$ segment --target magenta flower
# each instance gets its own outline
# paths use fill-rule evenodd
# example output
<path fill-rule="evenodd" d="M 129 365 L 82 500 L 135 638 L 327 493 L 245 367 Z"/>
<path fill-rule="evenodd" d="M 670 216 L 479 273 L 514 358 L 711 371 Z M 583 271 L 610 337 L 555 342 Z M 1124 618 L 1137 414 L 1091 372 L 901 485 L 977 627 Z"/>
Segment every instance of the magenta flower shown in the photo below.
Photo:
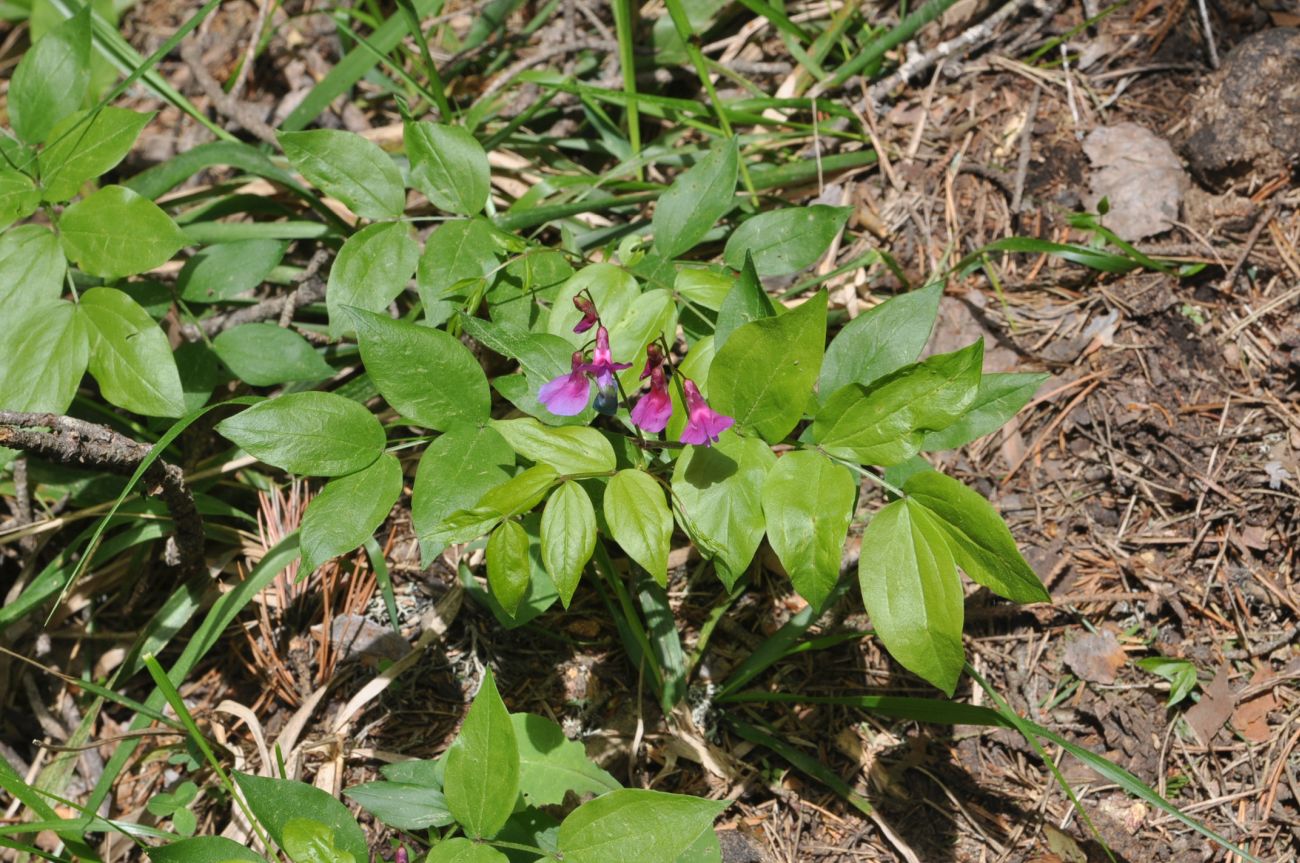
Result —
<path fill-rule="evenodd" d="M 717 442 L 721 434 L 734 424 L 734 418 L 719 414 L 709 407 L 695 383 L 690 380 L 684 380 L 684 386 L 688 419 L 687 424 L 680 437 L 681 442 L 689 444 L 709 446 Z"/>
<path fill-rule="evenodd" d="M 590 392 L 590 383 L 585 374 L 584 354 L 579 351 L 572 354 L 572 369 L 570 373 L 561 375 L 546 383 L 538 392 L 538 400 L 553 414 L 560 416 L 573 416 L 581 413 L 587 408 Z"/>
<path fill-rule="evenodd" d="M 656 366 L 650 373 L 651 381 L 651 390 L 640 398 L 631 411 L 631 418 L 634 424 L 647 432 L 656 433 L 663 431 L 672 413 L 672 401 L 666 385 L 665 377 L 662 369 Z"/>
<path fill-rule="evenodd" d="M 588 299 L 580 295 L 575 295 L 573 298 L 573 305 L 582 313 L 583 317 L 573 329 L 573 333 L 582 333 L 587 331 L 599 320 L 597 311 L 595 305 Z"/>
<path fill-rule="evenodd" d="M 647 357 L 645 367 L 638 377 L 642 380 L 652 375 L 654 371 L 660 369 L 664 362 L 664 356 L 658 345 L 652 342 L 647 347 Z"/>
<path fill-rule="evenodd" d="M 602 326 L 597 330 L 596 345 L 593 351 L 592 361 L 583 365 L 582 370 L 593 374 L 600 389 L 604 392 L 608 392 L 614 388 L 615 382 L 614 376 L 616 372 L 631 367 L 630 363 L 613 363 L 609 343 L 608 330 Z"/>

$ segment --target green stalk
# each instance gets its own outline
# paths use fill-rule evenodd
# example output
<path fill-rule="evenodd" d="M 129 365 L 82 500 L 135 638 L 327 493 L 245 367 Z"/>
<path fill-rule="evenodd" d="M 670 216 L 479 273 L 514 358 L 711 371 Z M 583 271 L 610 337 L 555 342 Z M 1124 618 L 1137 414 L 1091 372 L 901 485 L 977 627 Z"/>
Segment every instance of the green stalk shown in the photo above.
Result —
<path fill-rule="evenodd" d="M 412 36 L 416 39 L 431 87 L 433 100 L 438 108 L 441 122 L 450 123 L 452 119 L 452 111 L 445 93 L 445 87 L 428 46 L 428 40 L 421 28 L 419 17 L 410 0 L 398 0 L 398 4 L 406 18 Z M 440 1 L 428 14 L 435 15 L 440 11 L 442 3 Z"/>
<path fill-rule="evenodd" d="M 637 95 L 634 51 L 637 10 L 632 0 L 612 0 L 612 4 L 619 46 L 619 58 L 622 74 L 624 91 L 628 98 L 628 105 L 625 114 L 627 123 L 630 147 L 633 160 L 639 160 L 641 148 L 641 138 Z M 635 177 L 639 181 L 644 179 L 643 167 L 638 163 Z"/>

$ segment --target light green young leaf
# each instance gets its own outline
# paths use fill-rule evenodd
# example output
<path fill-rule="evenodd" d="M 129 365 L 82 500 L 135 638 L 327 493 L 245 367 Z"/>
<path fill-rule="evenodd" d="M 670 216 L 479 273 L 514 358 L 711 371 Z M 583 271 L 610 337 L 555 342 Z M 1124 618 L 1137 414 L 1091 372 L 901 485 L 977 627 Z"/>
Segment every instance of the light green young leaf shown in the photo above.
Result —
<path fill-rule="evenodd" d="M 609 440 L 591 427 L 547 427 L 531 417 L 507 420 L 492 420 L 490 424 L 510 445 L 518 454 L 536 463 L 548 464 L 561 474 L 578 474 L 607 472 L 615 469 L 615 454 Z"/>
<path fill-rule="evenodd" d="M 459 423 L 437 438 L 426 448 L 417 468 L 412 493 L 412 523 L 422 546 L 422 556 L 426 559 L 440 552 L 443 546 L 432 537 L 445 519 L 453 513 L 473 506 L 487 491 L 510 479 L 506 469 L 515 465 L 514 453 L 504 439 L 493 429 L 469 423 Z"/>
<path fill-rule="evenodd" d="M 734 330 L 747 323 L 776 316 L 777 312 L 772 300 L 765 290 L 754 267 L 752 256 L 747 252 L 739 275 L 721 304 L 713 336 L 715 350 L 721 348 Z"/>
<path fill-rule="evenodd" d="M 352 307 L 374 312 L 385 311 L 394 298 L 400 294 L 415 271 L 420 252 L 408 226 L 400 221 L 370 225 L 349 237 L 341 248 L 328 277 L 326 303 L 329 314 L 331 338 L 339 338 L 351 330 L 351 320 L 344 312 L 345 308 Z"/>
<path fill-rule="evenodd" d="M 643 568 L 662 586 L 667 585 L 667 563 L 673 527 L 673 518 L 666 502 L 664 489 L 646 472 L 634 469 L 618 471 L 610 480 L 603 498 L 603 511 L 611 536 L 628 555 Z"/>
<path fill-rule="evenodd" d="M 852 209 L 819 205 L 806 207 L 791 207 L 762 213 L 749 219 L 733 232 L 724 249 L 724 262 L 737 271 L 742 267 L 746 254 L 752 255 L 757 274 L 764 277 L 793 274 L 813 264 L 823 255 L 847 221 Z"/>
<path fill-rule="evenodd" d="M 179 376 L 167 337 L 147 312 L 125 293 L 117 289 L 97 287 L 83 293 L 77 310 L 85 319 L 90 339 L 89 371 L 95 378 L 105 399 L 115 405 L 146 416 L 179 417 L 185 413 L 184 396 Z"/>
<path fill-rule="evenodd" d="M 766 476 L 776 460 L 769 446 L 758 439 L 743 437 L 728 430 L 713 447 L 690 446 L 679 458 L 674 468 L 672 488 L 681 524 L 703 554 L 714 559 L 718 576 L 729 590 L 748 567 L 764 533 L 765 525 L 762 507 L 762 490 Z"/>
<path fill-rule="evenodd" d="M 0 234 L 0 308 L 4 309 L 6 318 L 12 321 L 32 307 L 49 304 L 59 299 L 64 289 L 66 262 L 57 238 L 51 230 L 41 225 L 30 224 L 19 226 Z"/>
<path fill-rule="evenodd" d="M 448 807 L 466 833 L 475 838 L 490 838 L 499 831 L 515 807 L 519 789 L 520 764 L 518 746 L 511 721 L 490 670 L 485 670 L 484 679 L 455 741 L 447 752 L 443 789 Z"/>
<path fill-rule="evenodd" d="M 486 558 L 488 583 L 493 595 L 507 614 L 514 616 L 523 597 L 527 594 L 531 580 L 530 543 L 524 528 L 517 521 L 507 520 L 498 525 L 493 531 L 486 546 Z"/>
<path fill-rule="evenodd" d="M 587 493 L 576 481 L 566 481 L 552 494 L 543 511 L 541 523 L 541 545 L 544 564 L 556 587 L 563 605 L 567 609 L 579 583 L 583 569 L 594 551 L 597 531 L 594 508 Z"/>
<path fill-rule="evenodd" d="M 11 78 L 8 93 L 9 122 L 19 137 L 30 144 L 43 143 L 58 122 L 79 108 L 86 95 L 90 80 L 91 27 L 89 6 L 83 6 L 79 12 L 46 33 L 23 56 Z"/>
<path fill-rule="evenodd" d="M 733 137 L 720 146 L 715 147 L 692 167 L 676 178 L 670 188 L 659 197 L 652 218 L 652 226 L 655 247 L 664 258 L 674 258 L 691 249 L 733 205 L 738 169 L 738 140 Z"/>
<path fill-rule="evenodd" d="M 320 381 L 332 376 L 335 372 L 306 339 L 293 330 L 268 322 L 258 322 L 239 325 L 223 331 L 213 339 L 212 348 L 221 361 L 240 379 L 254 386 L 270 386 L 293 381 Z"/>
<path fill-rule="evenodd" d="M 592 339 L 592 332 L 577 334 L 572 331 L 583 315 L 573 306 L 573 297 L 581 293 L 589 294 L 607 327 L 621 320 L 632 307 L 640 291 L 635 279 L 625 270 L 612 264 L 598 263 L 586 266 L 564 283 L 556 294 L 547 323 L 547 332 L 565 339 L 576 348 L 581 346 Z"/>
<path fill-rule="evenodd" d="M 537 807 L 562 804 L 568 791 L 578 794 L 603 794 L 623 787 L 611 775 L 590 760 L 582 743 L 568 739 L 559 725 L 547 718 L 529 713 L 514 713 L 510 716 L 519 748 L 520 762 L 520 790 L 528 804 Z"/>
<path fill-rule="evenodd" d="M 623 789 L 608 793 L 587 802 L 568 815 L 562 823 L 559 832 L 559 847 L 565 863 L 673 863 L 707 831 L 711 831 L 714 819 L 727 807 L 728 803 L 694 797 L 640 789 Z"/>
<path fill-rule="evenodd" d="M 40 153 L 39 162 L 43 197 L 46 201 L 61 202 L 69 200 L 77 194 L 85 182 L 100 176 L 119 164 L 131 149 L 141 131 L 154 115 L 105 105 L 88 118 L 89 112 L 79 111 L 59 122 L 50 133 L 50 144 Z"/>
<path fill-rule="evenodd" d="M 736 278 L 714 269 L 691 267 L 683 267 L 676 275 L 673 286 L 674 292 L 695 304 L 715 311 L 719 310 L 734 287 Z"/>
<path fill-rule="evenodd" d="M 177 276 L 177 284 L 182 300 L 193 303 L 214 303 L 232 299 L 252 290 L 261 284 L 281 261 L 288 246 L 288 241 L 268 239 L 255 239 L 216 244 L 201 249 L 188 259 Z"/>
<path fill-rule="evenodd" d="M 992 373 L 982 375 L 975 399 L 962 416 L 942 430 L 929 432 L 923 436 L 921 451 L 933 451 L 957 448 L 997 430 L 1029 402 L 1043 382 L 1051 376 L 1046 373 Z"/>
<path fill-rule="evenodd" d="M 340 130 L 312 130 L 279 133 L 278 140 L 290 162 L 310 182 L 323 192 L 341 201 L 360 217 L 377 220 L 398 218 L 404 213 L 405 195 L 400 171 L 389 156 L 376 144 L 354 133 Z"/>
<path fill-rule="evenodd" d="M 0 409 L 61 414 L 66 412 L 86 371 L 89 358 L 89 338 L 83 318 L 70 302 L 57 301 L 36 306 L 14 316 L 0 331 Z"/>
<path fill-rule="evenodd" d="M 488 419 L 491 402 L 486 376 L 471 352 L 457 339 L 446 332 L 392 319 L 384 315 L 349 307 L 345 311 L 358 339 L 362 358 L 373 382 L 387 401 L 405 418 L 428 428 L 445 430 L 460 422 L 478 422 Z"/>
<path fill-rule="evenodd" d="M 909 478 L 902 488 L 909 499 L 926 509 L 945 536 L 954 559 L 972 580 L 984 585 L 999 595 L 1017 602 L 1050 602 L 1050 595 L 1020 553 L 1010 532 L 999 514 L 982 495 L 958 481 L 936 471 L 924 471 Z"/>
<path fill-rule="evenodd" d="M 952 696 L 965 659 L 961 639 L 964 609 L 961 585 L 946 539 L 925 508 L 904 499 L 885 506 L 875 514 L 864 533 L 859 564 L 860 589 L 872 626 L 882 643 L 900 664 Z"/>
<path fill-rule="evenodd" d="M 289 819 L 284 825 L 280 844 L 292 863 L 359 863 L 353 853 L 336 847 L 334 833 L 329 827 L 314 819 L 297 817 Z M 365 863 L 364 858 L 360 863 Z"/>
<path fill-rule="evenodd" d="M 978 391 L 983 352 L 982 340 L 956 352 L 933 356 L 920 363 L 904 367 L 868 388 L 856 383 L 845 386 L 831 396 L 817 413 L 812 428 L 812 437 L 832 454 L 867 464 L 889 466 L 903 462 L 919 451 L 925 431 L 945 428 L 963 414 L 973 402 Z"/>
<path fill-rule="evenodd" d="M 464 837 L 456 837 L 443 841 L 431 848 L 424 863 L 509 863 L 510 858 L 489 845 L 476 843 Z"/>
<path fill-rule="evenodd" d="M 845 325 L 827 347 L 818 384 L 819 400 L 824 404 L 830 396 L 845 386 L 855 383 L 866 386 L 887 374 L 915 361 L 928 342 L 943 290 L 940 282 L 919 289 L 895 296 L 861 314 Z"/>
<path fill-rule="evenodd" d="M 464 127 L 422 122 L 406 122 L 404 134 L 407 155 L 411 165 L 410 178 L 413 187 L 424 194 L 435 206 L 444 211 L 467 216 L 479 213 L 483 208 L 490 192 L 490 168 L 486 153 L 470 132 Z"/>
<path fill-rule="evenodd" d="M 403 480 L 400 462 L 392 453 L 385 453 L 368 466 L 355 473 L 333 479 L 310 501 L 302 517 L 300 543 L 304 571 L 310 572 L 325 562 L 356 549 L 369 539 L 388 516 L 401 493 Z"/>
<path fill-rule="evenodd" d="M 277 844 L 288 852 L 288 827 L 292 821 L 301 819 L 303 813 L 310 813 L 312 820 L 324 826 L 331 833 L 333 849 L 350 855 L 356 863 L 365 863 L 370 859 L 366 837 L 345 804 L 326 792 L 305 783 L 291 780 L 261 777 L 233 771 L 233 778 L 259 823 Z"/>
<path fill-rule="evenodd" d="M 813 451 L 794 451 L 780 457 L 764 482 L 762 499 L 768 540 L 789 575 L 796 590 L 815 608 L 820 608 L 839 580 L 841 559 L 856 495 L 857 485 L 850 471 Z"/>
<path fill-rule="evenodd" d="M 66 255 L 87 274 L 111 279 L 144 272 L 167 262 L 187 241 L 172 219 L 155 204 L 124 187 L 110 185 L 73 204 L 64 211 L 59 221 L 62 244 Z"/>
<path fill-rule="evenodd" d="M 709 371 L 709 392 L 714 409 L 734 417 L 739 426 L 753 430 L 770 443 L 778 443 L 790 433 L 802 417 L 820 369 L 825 342 L 827 294 L 821 291 L 795 309 L 781 316 L 752 321 L 735 330 L 715 355 Z"/>
<path fill-rule="evenodd" d="M 493 227 L 484 219 L 455 219 L 443 223 L 429 234 L 418 263 L 417 286 L 425 311 L 426 322 L 431 326 L 440 325 L 452 312 L 466 292 L 460 288 L 488 277 L 497 269 L 500 250 L 494 238 Z"/>
<path fill-rule="evenodd" d="M 488 532 L 504 519 L 531 511 L 546 495 L 559 479 L 555 470 L 548 465 L 538 464 L 521 472 L 483 494 L 473 508 L 456 512 L 447 517 L 431 535 L 433 541 L 445 545 L 473 540 Z"/>
<path fill-rule="evenodd" d="M 250 454 L 271 465 L 296 474 L 314 476 L 345 476 L 367 467 L 382 454 L 386 439 L 383 427 L 363 405 L 339 395 L 322 392 L 303 392 L 284 395 L 257 404 L 219 423 L 216 430 Z"/>
<path fill-rule="evenodd" d="M 32 179 L 21 172 L 0 163 L 0 232 L 14 222 L 27 217 L 36 211 L 40 203 L 40 193 Z"/>

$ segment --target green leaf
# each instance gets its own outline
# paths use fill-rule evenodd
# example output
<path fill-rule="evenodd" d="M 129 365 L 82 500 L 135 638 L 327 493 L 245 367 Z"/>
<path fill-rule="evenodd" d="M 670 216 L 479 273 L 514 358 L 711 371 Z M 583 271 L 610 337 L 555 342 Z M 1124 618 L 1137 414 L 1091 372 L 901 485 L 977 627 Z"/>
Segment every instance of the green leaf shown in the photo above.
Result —
<path fill-rule="evenodd" d="M 216 244 L 203 248 L 188 259 L 177 277 L 177 284 L 182 300 L 193 303 L 214 303 L 235 298 L 258 287 L 281 261 L 288 246 L 288 241 L 261 239 Z"/>
<path fill-rule="evenodd" d="M 820 608 L 839 580 L 841 559 L 857 492 L 857 484 L 849 471 L 815 452 L 795 451 L 780 457 L 764 482 L 762 500 L 768 541 L 789 575 L 796 590 L 815 608 Z"/>
<path fill-rule="evenodd" d="M 728 296 L 734 288 L 737 279 L 717 270 L 692 267 L 684 267 L 677 272 L 672 289 L 682 297 L 699 306 L 716 311 L 720 309 Z"/>
<path fill-rule="evenodd" d="M 594 551 L 597 527 L 593 505 L 585 490 L 576 482 L 570 480 L 562 483 L 549 499 L 543 511 L 541 523 L 541 545 L 544 564 L 556 587 L 563 605 L 567 609 L 579 583 L 583 569 Z"/>
<path fill-rule="evenodd" d="M 493 428 L 462 423 L 453 425 L 426 448 L 417 468 L 412 491 L 412 524 L 423 547 L 422 554 L 426 559 L 441 551 L 441 545 L 433 536 L 445 519 L 453 513 L 473 506 L 486 492 L 508 480 L 507 468 L 513 467 L 516 458 L 506 441 Z"/>
<path fill-rule="evenodd" d="M 243 844 L 221 836 L 213 835 L 184 839 L 160 846 L 149 847 L 145 849 L 152 863 L 229 863 L 229 861 L 248 861 L 248 863 L 265 863 L 264 858 L 249 849 Z"/>
<path fill-rule="evenodd" d="M 292 856 L 292 852 L 287 845 L 287 828 L 292 821 L 301 819 L 302 813 L 311 813 L 311 820 L 319 823 L 332 833 L 332 847 L 353 857 L 356 863 L 365 863 L 369 857 L 366 837 L 346 806 L 331 795 L 306 783 L 283 779 L 260 777 L 235 771 L 232 776 L 257 820 L 277 844 Z"/>
<path fill-rule="evenodd" d="M 400 462 L 392 453 L 384 453 L 370 465 L 355 473 L 333 479 L 310 501 L 302 517 L 300 541 L 304 570 L 308 572 L 338 556 L 353 551 L 369 539 L 388 516 L 402 491 L 403 477 Z"/>
<path fill-rule="evenodd" d="M 582 743 L 568 739 L 559 725 L 547 718 L 529 713 L 513 713 L 510 717 L 518 745 L 520 761 L 520 790 L 528 804 L 537 807 L 562 804 L 569 790 L 579 795 L 607 793 L 623 787 L 611 775 L 590 760 Z"/>
<path fill-rule="evenodd" d="M 372 312 L 384 311 L 403 290 L 416 269 L 420 251 L 407 225 L 399 221 L 371 225 L 350 236 L 343 244 L 328 277 L 326 303 L 329 314 L 331 338 L 339 338 L 350 331 L 350 320 L 344 313 L 344 308 L 353 307 Z"/>
<path fill-rule="evenodd" d="M 627 469 L 618 472 L 609 482 L 603 497 L 603 511 L 610 534 L 624 551 L 662 586 L 667 585 L 667 561 L 670 550 L 673 521 L 662 486 L 646 472 L 634 469 Z"/>
<path fill-rule="evenodd" d="M 302 392 L 285 395 L 259 403 L 219 423 L 216 430 L 251 455 L 271 465 L 295 474 L 321 476 L 343 476 L 366 468 L 382 454 L 386 440 L 383 427 L 363 405 L 339 395 L 322 392 Z"/>
<path fill-rule="evenodd" d="M 975 399 L 962 416 L 942 430 L 929 432 L 923 436 L 921 451 L 933 451 L 957 448 L 997 430 L 1029 402 L 1043 382 L 1051 376 L 1046 373 L 991 373 L 982 376 Z"/>
<path fill-rule="evenodd" d="M 87 274 L 111 279 L 144 272 L 167 262 L 187 241 L 172 219 L 155 204 L 124 187 L 109 185 L 68 207 L 58 222 L 65 254 Z"/>
<path fill-rule="evenodd" d="M 884 646 L 901 665 L 952 696 L 965 659 L 961 640 L 963 617 L 963 593 L 948 544 L 926 509 L 906 499 L 889 504 L 875 514 L 863 535 L 859 571 L 861 593 L 873 627 Z"/>
<path fill-rule="evenodd" d="M 405 147 L 411 165 L 410 178 L 412 186 L 426 196 L 435 206 L 444 211 L 467 216 L 477 214 L 483 209 L 490 192 L 490 168 L 486 153 L 470 132 L 463 127 L 423 122 L 406 122 L 404 130 Z"/>
<path fill-rule="evenodd" d="M 89 112 L 77 112 L 58 123 L 50 133 L 50 143 L 39 155 L 40 174 L 44 200 L 55 202 L 68 201 L 78 193 L 85 182 L 100 176 L 118 165 L 131 149 L 141 131 L 154 116 L 153 112 L 143 113 L 121 108 L 103 107 L 87 119 Z"/>
<path fill-rule="evenodd" d="M 1187 698 L 1198 684 L 1198 674 L 1195 665 L 1189 660 L 1158 656 L 1136 659 L 1134 664 L 1140 668 L 1163 678 L 1171 684 L 1166 706 L 1172 707 Z"/>
<path fill-rule="evenodd" d="M 167 337 L 147 312 L 125 293 L 117 289 L 97 287 L 83 293 L 77 308 L 86 321 L 90 342 L 89 371 L 95 378 L 105 399 L 115 405 L 147 416 L 180 417 L 185 411 L 183 390 Z"/>
<path fill-rule="evenodd" d="M 820 369 L 825 342 L 827 295 L 823 290 L 785 315 L 753 321 L 736 329 L 715 355 L 709 371 L 709 391 L 714 409 L 734 417 L 739 426 L 753 430 L 770 443 L 779 443 L 791 432 L 802 417 Z"/>
<path fill-rule="evenodd" d="M 543 499 L 557 481 L 557 473 L 549 465 L 539 464 L 525 470 L 483 494 L 472 509 L 459 511 L 446 518 L 432 536 L 435 541 L 445 544 L 470 541 L 488 532 L 501 520 L 530 511 Z"/>
<path fill-rule="evenodd" d="M 492 420 L 491 425 L 510 445 L 518 454 L 536 463 L 549 464 L 558 473 L 566 475 L 609 472 L 615 470 L 615 454 L 609 439 L 591 427 L 547 427 L 531 417 L 509 420 Z"/>
<path fill-rule="evenodd" d="M 547 323 L 547 332 L 565 339 L 577 349 L 592 339 L 591 333 L 576 334 L 572 329 L 583 317 L 573 304 L 573 297 L 583 292 L 589 294 L 606 326 L 623 318 L 640 294 L 636 280 L 625 270 L 612 264 L 598 263 L 584 267 L 562 285 L 556 295 Z M 565 357 L 565 369 L 569 365 Z"/>
<path fill-rule="evenodd" d="M 451 298 L 463 292 L 458 289 L 470 280 L 484 279 L 497 269 L 499 248 L 494 238 L 494 229 L 483 219 L 457 219 L 444 222 L 429 234 L 419 260 L 417 272 L 417 285 L 420 297 L 425 307 L 425 316 L 430 325 L 440 324 L 450 312 L 452 305 Z"/>
<path fill-rule="evenodd" d="M 83 318 L 71 303 L 57 301 L 51 304 L 37 305 L 13 317 L 0 332 L 0 409 L 63 414 L 72 402 L 89 361 L 89 338 Z"/>
<path fill-rule="evenodd" d="M 487 668 L 481 685 L 456 739 L 446 754 L 444 793 L 448 807 L 468 835 L 478 838 L 491 837 L 499 831 L 513 810 L 518 796 L 520 767 L 518 746 L 509 714 L 499 694 L 491 671 Z"/>
<path fill-rule="evenodd" d="M 24 173 L 0 163 L 0 230 L 6 228 L 14 222 L 27 217 L 36 211 L 40 203 L 40 193 L 34 181 Z"/>
<path fill-rule="evenodd" d="M 46 33 L 26 52 L 11 78 L 8 93 L 9 122 L 19 137 L 31 144 L 43 143 L 57 123 L 80 107 L 87 94 L 90 77 L 91 27 L 89 6 L 83 6 L 80 11 Z"/>
<path fill-rule="evenodd" d="M 0 235 L 0 308 L 4 308 L 6 318 L 12 321 L 31 308 L 56 302 L 63 293 L 66 262 L 57 238 L 51 230 L 41 225 L 30 224 L 12 228 Z"/>
<path fill-rule="evenodd" d="M 758 439 L 742 437 L 728 430 L 713 447 L 689 446 L 675 464 L 671 486 L 682 524 L 704 556 L 714 558 L 719 577 L 729 590 L 747 568 L 763 536 L 765 525 L 762 507 L 762 490 L 765 479 L 776 459 L 768 445 Z"/>
<path fill-rule="evenodd" d="M 833 455 L 854 459 L 861 463 L 888 466 L 903 462 L 919 451 L 926 431 L 944 428 L 960 417 L 972 404 L 978 391 L 983 352 L 982 340 L 956 352 L 933 356 L 920 363 L 907 366 L 879 381 L 870 388 L 854 384 L 843 387 L 830 397 L 816 415 L 811 432 L 814 439 Z"/>
<path fill-rule="evenodd" d="M 562 822 L 559 833 L 559 847 L 565 863 L 676 863 L 680 855 L 692 847 L 706 831 L 711 831 L 713 820 L 728 806 L 727 802 L 639 789 L 622 789 L 600 796 L 578 807 Z"/>
<path fill-rule="evenodd" d="M 462 422 L 477 422 L 488 418 L 491 401 L 486 375 L 471 352 L 457 339 L 446 332 L 391 319 L 387 316 L 349 308 L 347 312 L 357 333 L 362 358 L 373 382 L 387 401 L 405 418 L 425 427 L 444 430 Z"/>
<path fill-rule="evenodd" d="M 341 201 L 359 216 L 376 220 L 398 218 L 404 213 L 405 195 L 400 172 L 390 157 L 376 144 L 352 132 L 336 130 L 313 130 L 297 132 L 281 132 L 276 136 L 288 159 L 305 178 L 323 192 Z"/>
<path fill-rule="evenodd" d="M 1050 602 L 1050 597 L 1036 575 L 1022 557 L 1010 532 L 999 514 L 982 495 L 958 481 L 936 471 L 925 471 L 911 476 L 902 488 L 911 500 L 925 508 L 946 537 L 954 560 L 971 578 L 999 595 L 1017 602 Z"/>
<path fill-rule="evenodd" d="M 714 333 L 714 350 L 722 347 L 734 330 L 747 323 L 776 316 L 777 311 L 770 297 L 766 292 L 755 269 L 751 255 L 747 252 L 739 275 L 720 307 Z"/>
<path fill-rule="evenodd" d="M 357 859 L 352 853 L 336 847 L 334 832 L 326 825 L 313 819 L 297 817 L 289 819 L 284 825 L 280 842 L 282 848 L 293 863 L 357 863 Z M 364 857 L 360 863 L 365 863 Z"/>
<path fill-rule="evenodd" d="M 212 348 L 221 361 L 240 379 L 254 386 L 270 386 L 293 381 L 320 381 L 332 376 L 335 372 L 306 339 L 293 330 L 266 322 L 239 325 L 223 331 L 213 339 Z"/>
<path fill-rule="evenodd" d="M 757 274 L 764 277 L 792 274 L 804 269 L 820 259 L 847 221 L 852 209 L 815 204 L 808 207 L 789 207 L 756 215 L 739 226 L 729 238 L 724 249 L 724 262 L 734 269 L 741 269 L 747 254 L 752 255 Z"/>
<path fill-rule="evenodd" d="M 733 136 L 724 144 L 713 149 L 691 168 L 678 176 L 668 190 L 659 197 L 653 214 L 652 225 L 655 247 L 664 258 L 674 258 L 692 249 L 724 214 L 733 207 L 738 168 L 738 141 Z"/>
<path fill-rule="evenodd" d="M 431 848 L 424 863 L 509 863 L 510 858 L 501 852 L 488 845 L 476 843 L 464 837 L 456 837 L 443 841 Z"/>
<path fill-rule="evenodd" d="M 520 524 L 512 520 L 501 522 L 493 531 L 486 546 L 487 579 L 493 595 L 506 613 L 513 617 L 516 613 L 520 602 L 527 593 L 531 582 L 530 543 L 526 532 Z"/>
<path fill-rule="evenodd" d="M 529 512 L 518 520 L 528 539 L 528 562 L 529 572 L 527 588 L 513 614 L 508 613 L 490 591 L 483 588 L 463 564 L 460 569 L 461 583 L 471 597 L 489 609 L 500 624 L 507 629 L 515 629 L 528 623 L 547 610 L 558 600 L 558 593 L 542 562 L 540 542 L 540 512 Z"/>
<path fill-rule="evenodd" d="M 928 341 L 943 291 L 943 283 L 934 283 L 923 288 L 895 296 L 861 314 L 845 325 L 827 347 L 818 384 L 819 398 L 822 403 L 843 387 L 854 383 L 866 385 L 916 360 Z"/>
<path fill-rule="evenodd" d="M 455 820 L 447 808 L 444 795 L 439 788 L 406 782 L 386 781 L 375 781 L 345 789 L 343 793 L 386 825 L 401 830 L 417 831 L 435 827 L 446 827 Z"/>

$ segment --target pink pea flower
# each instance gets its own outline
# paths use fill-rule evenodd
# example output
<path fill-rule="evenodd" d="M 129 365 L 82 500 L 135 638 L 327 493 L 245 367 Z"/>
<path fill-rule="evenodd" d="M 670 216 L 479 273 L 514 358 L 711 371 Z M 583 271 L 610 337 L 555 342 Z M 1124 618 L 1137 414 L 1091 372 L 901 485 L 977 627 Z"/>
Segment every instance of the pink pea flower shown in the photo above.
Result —
<path fill-rule="evenodd" d="M 664 429 L 672 413 L 672 401 L 666 385 L 665 377 L 662 369 L 656 366 L 650 373 L 651 381 L 651 389 L 647 394 L 641 397 L 631 411 L 631 418 L 634 424 L 647 432 L 658 433 Z"/>
<path fill-rule="evenodd" d="M 584 333 L 599 321 L 598 314 L 594 303 L 590 300 L 580 295 L 575 295 L 573 298 L 573 305 L 582 313 L 583 317 L 573 329 L 574 333 Z"/>
<path fill-rule="evenodd" d="M 572 369 L 570 373 L 561 375 L 546 383 L 538 392 L 538 400 L 553 414 L 560 416 L 572 416 L 582 413 L 587 407 L 590 394 L 590 383 L 585 373 L 584 353 L 578 351 L 572 355 Z"/>
<path fill-rule="evenodd" d="M 615 388 L 615 373 L 630 367 L 630 363 L 613 363 L 609 343 L 609 337 L 607 329 L 602 326 L 597 330 L 596 345 L 593 351 L 592 361 L 583 365 L 582 370 L 591 373 L 595 377 L 598 387 L 604 392 L 608 392 Z"/>
<path fill-rule="evenodd" d="M 734 418 L 715 412 L 706 402 L 695 383 L 685 379 L 684 384 L 688 422 L 681 435 L 681 442 L 689 444 L 709 446 L 717 442 L 721 434 L 734 424 Z"/>

